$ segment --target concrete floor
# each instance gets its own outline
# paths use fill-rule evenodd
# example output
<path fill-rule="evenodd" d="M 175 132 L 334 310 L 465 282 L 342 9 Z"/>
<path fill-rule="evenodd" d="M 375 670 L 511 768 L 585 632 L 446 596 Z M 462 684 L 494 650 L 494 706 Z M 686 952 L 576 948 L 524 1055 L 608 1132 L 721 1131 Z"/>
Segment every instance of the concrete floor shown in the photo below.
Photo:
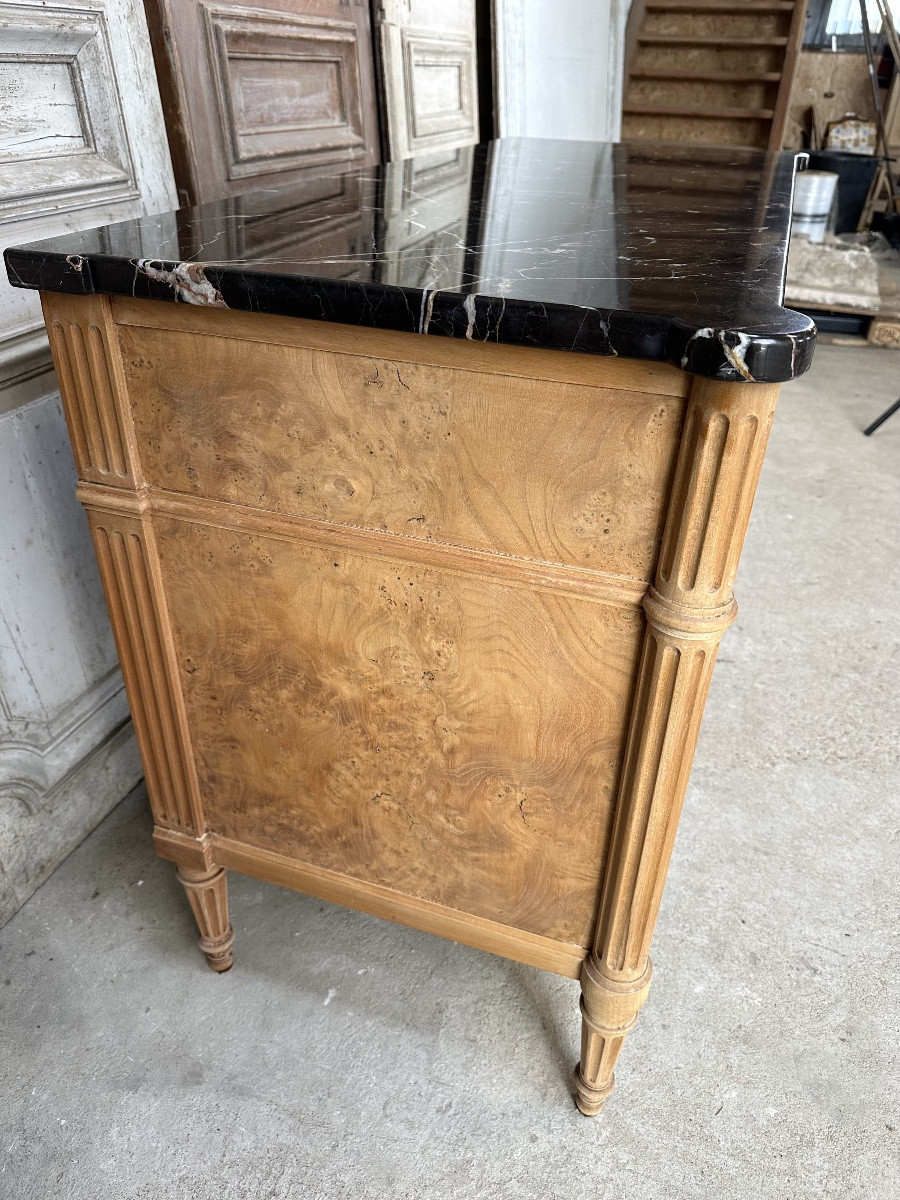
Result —
<path fill-rule="evenodd" d="M 825 345 L 808 377 L 785 389 L 738 583 L 741 614 L 723 644 L 655 942 L 656 975 L 650 999 L 620 1061 L 617 1092 L 596 1121 L 580 1117 L 569 1098 L 569 1073 L 578 1055 L 577 984 L 234 875 L 231 890 L 238 965 L 222 978 L 205 969 L 173 870 L 152 855 L 144 796 L 133 794 L 70 858 L 0 933 L 0 1197 L 35 1200 L 280 1200 L 323 1197 L 615 1200 L 863 1200 L 900 1197 L 900 987 L 897 964 L 900 905 L 900 704 L 900 414 L 868 440 L 858 430 L 900 391 L 900 354 Z"/>

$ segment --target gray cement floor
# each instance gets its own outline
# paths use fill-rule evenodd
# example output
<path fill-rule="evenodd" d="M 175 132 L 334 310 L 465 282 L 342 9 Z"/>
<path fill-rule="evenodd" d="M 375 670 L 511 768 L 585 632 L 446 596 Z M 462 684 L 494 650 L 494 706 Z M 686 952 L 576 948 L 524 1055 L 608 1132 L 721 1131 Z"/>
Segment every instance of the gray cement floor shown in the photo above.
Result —
<path fill-rule="evenodd" d="M 126 800 L 0 933 L 0 1196 L 14 1200 L 218 1200 L 334 1197 L 613 1200 L 894 1199 L 900 1195 L 900 993 L 897 964 L 900 905 L 900 704 L 900 415 L 869 440 L 858 432 L 900 390 L 900 354 L 822 345 L 810 376 L 785 389 L 737 587 L 742 612 L 723 644 L 655 942 L 652 995 L 620 1060 L 617 1091 L 599 1119 L 579 1117 L 569 1097 L 569 1073 L 578 1055 L 577 984 L 233 875 L 237 966 L 221 978 L 205 969 L 173 869 L 153 856 L 143 795 Z"/>

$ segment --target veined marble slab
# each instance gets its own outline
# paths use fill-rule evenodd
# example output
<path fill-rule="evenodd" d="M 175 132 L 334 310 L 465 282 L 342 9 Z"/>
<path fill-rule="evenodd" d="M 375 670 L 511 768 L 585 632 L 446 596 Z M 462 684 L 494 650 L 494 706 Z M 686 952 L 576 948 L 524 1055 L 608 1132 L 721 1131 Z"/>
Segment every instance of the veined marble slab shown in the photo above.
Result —
<path fill-rule="evenodd" d="M 781 382 L 801 374 L 810 365 L 816 329 L 810 318 L 782 307 L 796 155 L 722 149 L 510 138 L 342 174 L 318 174 L 291 190 L 273 189 L 156 218 L 148 217 L 6 250 L 8 275 L 15 286 L 73 293 L 107 293 L 315 319 L 423 334 L 671 362 L 691 373 L 727 381 Z"/>

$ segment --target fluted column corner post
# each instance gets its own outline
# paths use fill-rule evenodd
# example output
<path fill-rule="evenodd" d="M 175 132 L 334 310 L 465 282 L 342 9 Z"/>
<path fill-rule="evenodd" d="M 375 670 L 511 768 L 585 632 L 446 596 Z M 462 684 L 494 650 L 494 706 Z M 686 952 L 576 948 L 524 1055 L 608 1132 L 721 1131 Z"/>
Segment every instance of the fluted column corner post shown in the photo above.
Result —
<path fill-rule="evenodd" d="M 732 589 L 779 390 L 773 385 L 731 384 L 695 378 L 689 398 L 655 580 L 643 601 L 646 626 L 620 780 L 599 916 L 592 950 L 582 967 L 582 1053 L 576 1076 L 576 1104 L 585 1115 L 597 1115 L 614 1086 L 614 1064 L 648 994 L 652 970 L 649 951 L 719 641 L 737 613 Z"/>

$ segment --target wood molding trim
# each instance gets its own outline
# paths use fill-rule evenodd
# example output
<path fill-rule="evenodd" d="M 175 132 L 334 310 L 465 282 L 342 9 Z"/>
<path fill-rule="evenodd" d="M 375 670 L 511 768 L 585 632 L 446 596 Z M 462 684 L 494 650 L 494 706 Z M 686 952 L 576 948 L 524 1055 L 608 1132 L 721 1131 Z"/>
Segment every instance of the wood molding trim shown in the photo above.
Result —
<path fill-rule="evenodd" d="M 367 358 L 373 356 L 373 339 L 377 337 L 378 357 L 398 362 L 415 362 L 473 372 L 487 372 L 602 388 L 623 389 L 661 396 L 687 397 L 692 378 L 670 364 L 462 340 L 364 328 L 308 319 L 267 315 L 261 322 L 257 314 L 216 309 L 212 312 L 191 305 L 116 297 L 108 299 L 115 324 L 328 351 Z"/>
<path fill-rule="evenodd" d="M 369 6 L 357 0 L 259 0 L 246 5 L 235 0 L 144 0 L 180 202 L 195 205 L 259 188 L 276 173 L 281 181 L 297 182 L 309 168 L 331 163 L 336 171 L 373 163 L 378 154 Z"/>
<path fill-rule="evenodd" d="M 355 909 L 571 978 L 577 978 L 588 948 L 566 944 L 396 891 L 239 842 L 212 833 L 196 839 L 172 830 L 156 828 L 153 841 L 158 854 L 178 864 L 180 879 L 185 869 L 212 874 L 221 866 L 269 882 L 275 883 L 323 900 Z"/>
<path fill-rule="evenodd" d="M 184 75 L 177 42 L 174 36 L 166 4 L 161 0 L 143 0 L 154 65 L 159 85 L 160 97 L 173 170 L 177 183 L 179 206 L 188 206 L 195 203 L 199 188 L 190 147 L 190 136 L 185 117 L 187 103 L 183 83 Z"/>
<path fill-rule="evenodd" d="M 93 512 L 126 513 L 137 516 L 150 510 L 188 523 L 261 534 L 270 537 L 324 547 L 333 546 L 403 562 L 417 562 L 449 572 L 496 579 L 507 584 L 561 592 L 621 608 L 639 606 L 647 588 L 641 580 L 589 569 L 465 547 L 439 541 L 426 542 L 394 533 L 293 515 L 284 515 L 237 504 L 148 488 L 131 496 L 101 485 L 81 484 L 77 491 L 78 500 Z"/>
<path fill-rule="evenodd" d="M 56 294 L 42 297 L 63 404 L 80 478 L 86 482 L 87 494 L 79 496 L 85 505 L 127 690 L 154 817 L 161 824 L 202 832 L 203 822 L 199 791 L 158 561 L 154 532 L 140 486 L 141 474 L 136 439 L 109 298 L 104 296 L 74 297 Z M 98 485 L 114 502 L 106 507 L 91 505 L 91 484 Z"/>
<path fill-rule="evenodd" d="M 179 829 L 156 824 L 153 833 L 153 843 L 155 851 L 160 857 L 183 867 L 199 871 L 210 871 L 215 865 L 212 836 L 208 832 L 198 836 Z"/>

